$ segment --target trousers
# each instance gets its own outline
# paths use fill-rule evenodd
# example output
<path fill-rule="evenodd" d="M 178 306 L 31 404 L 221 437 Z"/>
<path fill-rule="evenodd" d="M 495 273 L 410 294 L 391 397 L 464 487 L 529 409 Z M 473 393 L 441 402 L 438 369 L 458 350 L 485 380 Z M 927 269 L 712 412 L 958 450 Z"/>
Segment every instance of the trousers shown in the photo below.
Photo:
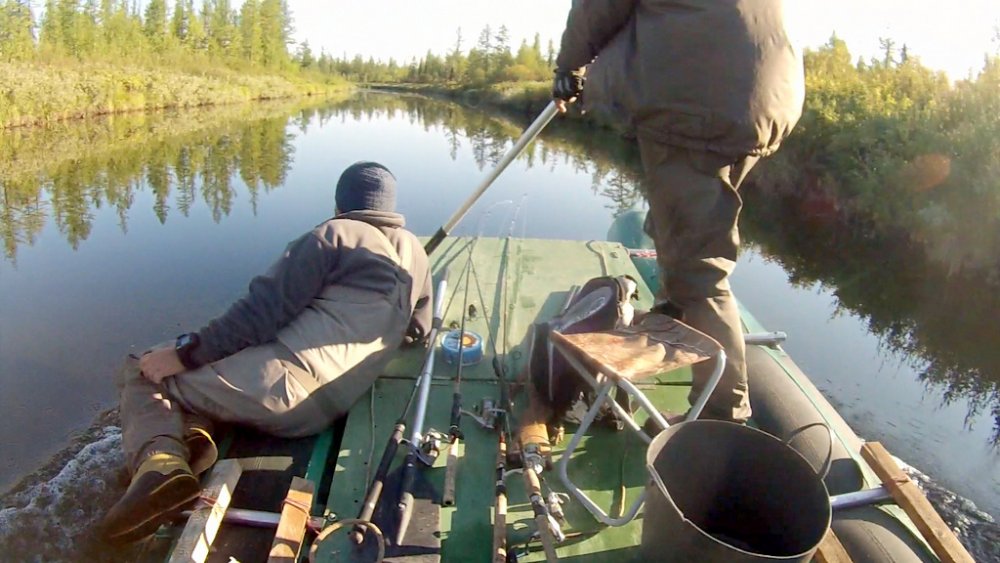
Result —
<path fill-rule="evenodd" d="M 743 202 L 737 190 L 759 158 L 754 156 L 735 158 L 709 152 L 673 147 L 640 136 L 639 143 L 649 209 L 644 229 L 654 242 L 661 278 L 658 302 L 668 301 L 682 311 L 684 322 L 716 339 L 726 351 L 727 361 L 720 383 L 708 401 L 702 417 L 707 418 L 745 422 L 751 415 L 742 325 L 737 304 L 728 279 L 735 266 L 740 244 L 738 221 Z M 689 400 L 693 403 L 705 387 L 714 366 L 710 361 L 693 365 L 693 383 Z"/>
<path fill-rule="evenodd" d="M 385 367 L 399 343 L 408 321 L 408 315 L 397 306 L 394 299 L 355 291 L 333 305 L 341 322 L 333 322 L 321 315 L 302 315 L 295 321 L 295 330 L 316 333 L 322 328 L 329 335 L 333 325 L 343 334 L 331 337 L 320 355 L 316 350 L 296 351 L 283 344 L 280 331 L 277 340 L 244 349 L 220 360 L 167 378 L 159 385 L 149 381 L 140 373 L 138 357 L 129 356 L 125 360 L 118 379 L 125 460 L 133 474 L 146 457 L 155 453 L 168 453 L 190 458 L 183 438 L 194 427 L 210 428 L 212 421 L 248 426 L 278 437 L 302 437 L 320 432 L 349 411 L 354 402 L 368 390 Z M 323 366 L 313 366 L 302 358 L 322 357 Z"/>

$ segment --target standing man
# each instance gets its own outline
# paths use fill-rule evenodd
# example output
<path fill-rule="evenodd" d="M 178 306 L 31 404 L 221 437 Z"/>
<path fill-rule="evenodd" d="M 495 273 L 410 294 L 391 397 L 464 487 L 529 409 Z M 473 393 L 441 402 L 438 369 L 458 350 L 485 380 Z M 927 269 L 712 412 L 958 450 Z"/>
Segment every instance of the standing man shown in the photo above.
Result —
<path fill-rule="evenodd" d="M 102 537 L 111 543 L 128 543 L 152 534 L 172 511 L 196 498 L 201 490 L 196 474 L 208 468 L 218 456 L 207 423 L 214 421 L 247 425 L 283 438 L 317 434 L 347 412 L 353 404 L 372 384 L 403 340 L 422 340 L 431 327 L 431 281 L 427 255 L 414 235 L 404 229 L 404 218 L 395 212 L 395 178 L 382 164 L 360 161 L 345 170 L 336 185 L 336 215 L 292 242 L 266 273 L 251 280 L 248 293 L 198 332 L 181 335 L 175 343 L 150 350 L 139 359 L 131 358 L 122 373 L 121 412 L 125 457 L 133 478 L 122 499 L 110 509 L 101 526 Z"/>
<path fill-rule="evenodd" d="M 675 316 L 720 341 L 729 358 L 721 381 L 701 416 L 744 423 L 750 415 L 744 343 L 739 312 L 727 279 L 735 265 L 739 246 L 738 219 L 743 202 L 737 190 L 756 161 L 776 151 L 800 117 L 805 98 L 802 56 L 787 34 L 782 0 L 574 0 L 563 35 L 552 94 L 562 108 L 584 92 L 584 66 L 586 70 L 585 107 L 627 122 L 637 133 L 650 209 L 644 229 L 655 242 L 662 283 L 655 310 Z M 705 385 L 713 367 L 704 362 L 694 367 L 694 381 L 689 399 L 693 402 Z"/>

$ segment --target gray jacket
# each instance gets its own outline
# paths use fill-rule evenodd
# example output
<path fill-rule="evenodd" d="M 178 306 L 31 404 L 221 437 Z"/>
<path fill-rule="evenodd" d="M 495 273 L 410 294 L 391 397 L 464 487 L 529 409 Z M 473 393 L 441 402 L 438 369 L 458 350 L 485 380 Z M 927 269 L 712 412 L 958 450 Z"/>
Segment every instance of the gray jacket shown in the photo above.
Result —
<path fill-rule="evenodd" d="M 576 69 L 590 64 L 583 99 L 585 107 L 627 122 L 642 136 L 676 146 L 716 152 L 729 156 L 767 155 L 775 151 L 800 117 L 804 100 L 803 58 L 786 33 L 782 0 L 574 0 L 563 36 L 557 64 L 560 69 Z"/>
<path fill-rule="evenodd" d="M 360 290 L 386 296 L 388 305 L 400 309 L 402 319 L 410 319 L 409 326 L 400 326 L 398 334 L 383 335 L 388 345 L 397 345 L 406 338 L 420 339 L 429 332 L 432 319 L 431 303 L 431 280 L 428 258 L 416 237 L 404 228 L 404 216 L 394 213 L 367 211 L 356 211 L 339 215 L 323 223 L 288 245 L 284 253 L 264 274 L 251 280 L 248 293 L 198 332 L 200 343 L 190 358 L 201 365 L 216 361 L 246 348 L 275 340 L 281 331 L 307 310 L 337 322 L 335 307 L 330 306 L 339 290 L 347 292 Z M 326 335 L 301 335 L 295 338 L 309 338 L 321 343 Z M 297 351 L 301 346 L 297 343 L 288 347 Z"/>

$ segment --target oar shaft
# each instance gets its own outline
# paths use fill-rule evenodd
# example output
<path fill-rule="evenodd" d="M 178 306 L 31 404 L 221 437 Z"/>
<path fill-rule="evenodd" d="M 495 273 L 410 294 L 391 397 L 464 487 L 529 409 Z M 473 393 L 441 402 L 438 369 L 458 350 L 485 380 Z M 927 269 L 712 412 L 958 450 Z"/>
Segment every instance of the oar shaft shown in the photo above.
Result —
<path fill-rule="evenodd" d="M 425 251 L 429 254 L 449 235 L 451 231 L 461 220 L 475 203 L 512 161 L 516 159 L 541 131 L 558 113 L 558 109 L 554 101 L 551 101 L 541 113 L 524 132 L 511 149 L 504 156 L 493 170 L 482 180 L 473 193 L 436 233 L 425 246 Z"/>

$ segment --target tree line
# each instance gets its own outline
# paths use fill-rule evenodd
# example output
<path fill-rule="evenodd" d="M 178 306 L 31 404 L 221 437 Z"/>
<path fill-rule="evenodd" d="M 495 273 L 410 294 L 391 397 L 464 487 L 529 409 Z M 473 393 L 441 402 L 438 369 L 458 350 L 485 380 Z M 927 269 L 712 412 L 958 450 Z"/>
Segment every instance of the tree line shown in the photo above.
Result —
<path fill-rule="evenodd" d="M 545 80 L 550 79 L 557 52 L 554 44 L 550 39 L 543 53 L 541 36 L 536 33 L 532 41 L 522 40 L 515 52 L 512 45 L 508 28 L 504 25 L 494 28 L 488 25 L 481 30 L 475 43 L 466 52 L 464 36 L 460 27 L 457 31 L 453 47 L 442 56 L 429 50 L 423 57 L 406 62 L 400 62 L 391 58 L 386 62 L 356 55 L 352 58 L 334 58 L 323 52 L 316 63 L 320 70 L 337 73 L 349 79 L 360 82 L 439 84 L 463 84 L 475 86 L 482 86 L 499 82 L 512 82 Z"/>
<path fill-rule="evenodd" d="M 881 57 L 854 61 L 845 42 L 834 36 L 825 46 L 805 53 L 807 97 L 803 116 L 797 128 L 774 157 L 763 162 L 753 182 L 769 194 L 797 201 L 800 212 L 816 220 L 862 232 L 905 236 L 948 272 L 978 272 L 995 285 L 1000 283 L 1000 182 L 995 171 L 1000 170 L 1000 53 L 985 55 L 983 68 L 976 76 L 950 82 L 944 74 L 926 68 L 905 48 L 884 39 Z"/>
<path fill-rule="evenodd" d="M 30 0 L 0 0 L 0 61 L 49 61 L 70 58 L 81 60 L 182 63 L 186 61 L 219 63 L 244 69 L 248 67 L 279 71 L 315 66 L 306 44 L 291 52 L 294 22 L 286 0 L 243 0 L 238 9 L 228 0 L 173 0 L 148 0 L 141 11 L 138 2 L 126 0 L 46 0 L 40 16 L 35 13 Z"/>

